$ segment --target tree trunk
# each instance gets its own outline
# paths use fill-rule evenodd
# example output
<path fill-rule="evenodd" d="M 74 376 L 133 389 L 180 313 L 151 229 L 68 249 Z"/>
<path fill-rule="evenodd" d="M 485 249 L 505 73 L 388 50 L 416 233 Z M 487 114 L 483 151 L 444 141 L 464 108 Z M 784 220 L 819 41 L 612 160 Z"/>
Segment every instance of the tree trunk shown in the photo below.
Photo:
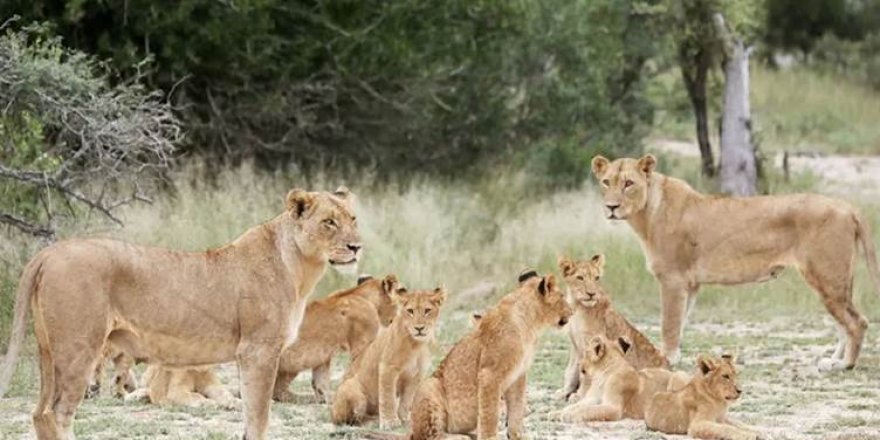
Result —
<path fill-rule="evenodd" d="M 716 14 L 715 21 L 725 42 L 726 59 L 724 63 L 725 82 L 723 110 L 721 128 L 719 174 L 720 180 L 720 191 L 739 196 L 755 195 L 757 191 L 756 151 L 752 140 L 749 95 L 749 59 L 750 51 L 744 45 L 742 41 L 732 37 L 726 27 L 720 14 Z"/>
<path fill-rule="evenodd" d="M 713 154 L 709 137 L 706 83 L 710 62 L 708 54 L 701 52 L 691 60 L 682 59 L 687 55 L 682 53 L 680 63 L 682 75 L 694 112 L 698 145 L 700 150 L 702 163 L 702 174 L 707 177 L 713 177 L 715 173 Z M 693 65 L 693 72 L 688 69 L 688 65 Z"/>

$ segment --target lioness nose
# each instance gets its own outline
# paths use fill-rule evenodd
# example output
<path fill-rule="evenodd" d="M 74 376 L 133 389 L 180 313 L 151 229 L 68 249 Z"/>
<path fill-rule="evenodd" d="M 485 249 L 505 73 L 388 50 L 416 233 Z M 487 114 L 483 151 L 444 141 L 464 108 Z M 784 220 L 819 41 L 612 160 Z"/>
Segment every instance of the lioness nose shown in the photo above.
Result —
<path fill-rule="evenodd" d="M 619 207 L 620 207 L 620 204 L 606 204 L 606 207 L 612 212 Z"/>
<path fill-rule="evenodd" d="M 355 253 L 357 253 L 362 247 L 362 245 L 358 243 L 356 244 L 348 244 L 347 247 L 350 250 Z"/>
<path fill-rule="evenodd" d="M 422 333 L 424 331 L 425 327 L 423 326 L 418 326 L 416 327 L 413 328 L 419 333 Z"/>

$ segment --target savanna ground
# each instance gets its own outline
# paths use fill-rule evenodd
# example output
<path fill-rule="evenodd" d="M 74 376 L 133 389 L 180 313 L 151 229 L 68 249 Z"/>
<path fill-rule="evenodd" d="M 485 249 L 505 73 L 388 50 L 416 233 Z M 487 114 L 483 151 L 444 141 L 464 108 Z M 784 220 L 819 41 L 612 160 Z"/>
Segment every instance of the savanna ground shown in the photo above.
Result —
<path fill-rule="evenodd" d="M 600 202 L 591 184 L 547 194 L 533 189 L 529 175 L 505 171 L 477 183 L 427 181 L 385 182 L 372 175 L 300 177 L 295 171 L 268 176 L 244 165 L 209 179 L 198 163 L 181 167 L 172 178 L 176 191 L 159 198 L 153 205 L 132 207 L 125 213 L 126 227 L 91 234 L 120 237 L 135 242 L 195 250 L 225 243 L 249 227 L 272 217 L 282 210 L 282 196 L 291 186 L 330 189 L 343 182 L 358 194 L 361 229 L 367 249 L 361 271 L 378 275 L 394 272 L 409 286 L 424 287 L 444 283 L 452 293 L 442 315 L 435 361 L 469 328 L 470 313 L 490 305 L 514 285 L 515 276 L 524 265 L 554 272 L 557 255 L 585 258 L 600 251 L 607 256 L 605 283 L 618 309 L 657 342 L 659 326 L 659 297 L 656 283 L 647 272 L 639 245 L 626 224 L 612 224 L 601 217 Z M 684 338 L 684 359 L 678 368 L 690 371 L 696 353 L 730 351 L 739 354 L 743 396 L 731 412 L 775 439 L 880 439 L 880 297 L 867 277 L 860 254 L 855 285 L 856 302 L 872 323 L 858 368 L 848 372 L 819 373 L 816 361 L 830 354 L 836 338 L 831 321 L 814 294 L 792 269 L 773 282 L 732 288 L 704 288 Z M 760 69 L 754 77 L 755 110 L 763 127 L 763 146 L 769 155 L 784 149 L 841 154 L 877 154 L 880 148 L 878 95 L 843 86 L 832 96 L 822 92 L 833 80 L 807 74 L 793 87 L 790 79 Z M 166 408 L 114 400 L 106 393 L 81 405 L 74 428 L 81 439 L 141 438 L 238 439 L 243 431 L 241 410 Z M 530 438 L 584 438 L 607 439 L 664 438 L 634 421 L 576 426 L 549 421 L 545 414 L 564 405 L 554 398 L 567 360 L 568 341 L 561 330 L 547 330 L 529 376 L 529 413 L 526 422 Z M 304 439 L 359 438 L 360 428 L 335 428 L 330 422 L 326 404 L 273 404 L 270 437 Z M 0 400 L 0 439 L 32 438 L 30 417 L 39 387 L 32 340 L 18 366 L 10 397 Z M 767 181 L 773 193 L 809 190 L 830 193 L 855 202 L 872 222 L 875 242 L 880 246 L 880 202 L 869 185 L 859 185 L 857 180 L 830 182 L 817 172 L 793 175 L 788 182 L 773 171 Z M 660 169 L 706 189 L 695 159 L 661 151 Z M 3 237 L 11 244 L 0 250 L 3 271 L 12 275 L 37 247 L 14 237 Z M 657 137 L 683 137 L 688 121 L 661 120 Z M 318 297 L 355 282 L 329 272 L 316 291 Z M 306 373 L 292 385 L 305 402 L 311 394 Z M 234 366 L 226 365 L 220 369 L 227 386 L 237 388 Z M 1 307 L 11 307 L 12 276 L 7 277 Z M 334 364 L 334 385 L 339 382 L 345 359 Z M 8 335 L 9 322 L 2 322 L 0 335 Z M 64 234 L 82 234 L 72 226 Z"/>

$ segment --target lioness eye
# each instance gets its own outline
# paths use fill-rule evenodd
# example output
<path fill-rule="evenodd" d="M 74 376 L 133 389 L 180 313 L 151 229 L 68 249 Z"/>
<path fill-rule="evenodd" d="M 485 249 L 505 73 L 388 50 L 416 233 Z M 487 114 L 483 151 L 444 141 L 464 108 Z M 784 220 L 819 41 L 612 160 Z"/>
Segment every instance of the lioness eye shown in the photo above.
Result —
<path fill-rule="evenodd" d="M 631 180 L 626 180 L 624 186 L 626 188 L 627 188 L 633 185 L 635 183 Z"/>
<path fill-rule="evenodd" d="M 430 307 L 429 309 L 425 309 L 424 314 L 426 317 L 431 311 Z"/>
<path fill-rule="evenodd" d="M 334 219 L 330 218 L 328 218 L 323 221 L 324 223 L 325 224 L 332 227 L 337 227 L 337 223 Z"/>
<path fill-rule="evenodd" d="M 728 374 L 724 374 L 722 377 L 725 379 L 729 380 L 730 378 L 730 376 Z"/>
<path fill-rule="evenodd" d="M 407 313 L 412 316 L 414 314 L 414 310 L 412 309 L 407 309 Z"/>
<path fill-rule="evenodd" d="M 595 276 L 594 279 L 596 281 L 597 281 L 601 278 L 599 276 Z"/>
<path fill-rule="evenodd" d="M 604 179 L 603 178 L 602 183 L 604 186 L 608 186 L 610 185 L 610 181 L 608 179 Z"/>

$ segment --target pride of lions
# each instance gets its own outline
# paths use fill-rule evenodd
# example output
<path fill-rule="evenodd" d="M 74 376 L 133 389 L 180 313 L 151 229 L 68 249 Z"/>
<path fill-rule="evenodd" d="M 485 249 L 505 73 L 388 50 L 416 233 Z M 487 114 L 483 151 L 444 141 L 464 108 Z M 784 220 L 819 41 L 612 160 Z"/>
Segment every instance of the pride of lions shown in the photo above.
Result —
<path fill-rule="evenodd" d="M 774 279 L 786 266 L 798 269 L 836 321 L 839 342 L 831 358 L 819 363 L 822 369 L 849 369 L 855 367 L 868 324 L 852 299 L 853 269 L 860 246 L 875 287 L 880 287 L 880 272 L 867 223 L 854 207 L 840 200 L 810 194 L 732 198 L 703 195 L 680 180 L 657 173 L 655 156 L 647 155 L 639 159 L 594 157 L 591 170 L 601 186 L 606 217 L 627 222 L 640 238 L 650 271 L 660 283 L 662 303 L 662 351 L 617 311 L 601 282 L 606 261 L 601 253 L 582 261 L 559 257 L 562 288 L 554 275 L 527 269 L 518 274 L 516 287 L 474 320 L 474 327 L 451 348 L 430 376 L 436 327 L 448 294 L 446 288 L 410 289 L 394 276 L 359 278 L 356 286 L 308 303 L 308 298 L 328 266 L 354 273 L 363 250 L 350 191 L 343 187 L 333 192 L 289 191 L 281 215 L 251 229 L 230 244 L 204 252 L 181 252 L 101 239 L 75 239 L 58 242 L 40 251 L 23 270 L 15 303 L 12 336 L 0 374 L 0 397 L 7 391 L 24 338 L 28 311 L 32 313 L 39 352 L 41 388 L 33 419 L 37 439 L 73 439 L 73 417 L 83 398 L 101 391 L 104 362 L 114 362 L 114 395 L 158 404 L 244 406 L 245 439 L 265 439 L 271 401 L 296 402 L 288 384 L 303 371 L 310 371 L 315 402 L 327 404 L 332 423 L 359 425 L 375 420 L 382 431 L 406 424 L 407 436 L 370 431 L 368 438 L 427 440 L 455 438 L 497 439 L 501 417 L 509 439 L 524 439 L 528 373 L 543 329 L 566 327 L 571 344 L 558 398 L 566 404 L 547 416 L 566 423 L 599 423 L 627 418 L 644 420 L 646 429 L 707 439 L 758 439 L 760 431 L 730 418 L 727 408 L 742 395 L 733 355 L 699 355 L 691 373 L 670 370 L 679 361 L 682 330 L 701 284 L 736 284 Z M 211 366 L 234 361 L 239 370 L 240 401 L 221 384 Z M 352 359 L 335 392 L 330 387 L 331 360 L 346 351 Z M 139 389 L 130 368 L 136 361 L 149 364 Z"/>

